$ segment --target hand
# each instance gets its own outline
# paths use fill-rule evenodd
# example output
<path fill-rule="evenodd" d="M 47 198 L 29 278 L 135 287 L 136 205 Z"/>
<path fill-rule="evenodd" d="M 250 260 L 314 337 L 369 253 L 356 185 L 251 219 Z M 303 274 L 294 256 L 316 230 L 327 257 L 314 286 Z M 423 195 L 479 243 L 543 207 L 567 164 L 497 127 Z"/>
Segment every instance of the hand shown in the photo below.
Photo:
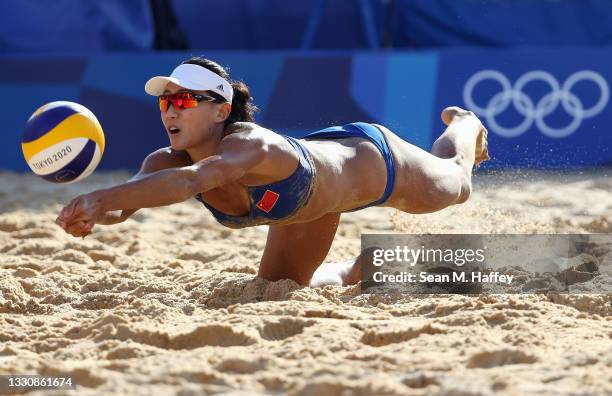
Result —
<path fill-rule="evenodd" d="M 137 211 L 137 209 L 131 209 L 127 210 L 110 211 L 104 213 L 97 219 L 96 223 L 104 225 L 108 225 L 117 224 L 127 220 L 131 215 Z"/>
<path fill-rule="evenodd" d="M 69 234 L 76 237 L 84 237 L 92 233 L 91 232 L 94 225 L 81 221 L 67 225 L 60 224 L 59 219 L 55 221 Z"/>
<path fill-rule="evenodd" d="M 85 236 L 90 234 L 94 225 L 104 214 L 99 201 L 93 194 L 85 194 L 87 195 L 78 196 L 62 209 L 56 221 L 66 232 L 74 236 Z"/>

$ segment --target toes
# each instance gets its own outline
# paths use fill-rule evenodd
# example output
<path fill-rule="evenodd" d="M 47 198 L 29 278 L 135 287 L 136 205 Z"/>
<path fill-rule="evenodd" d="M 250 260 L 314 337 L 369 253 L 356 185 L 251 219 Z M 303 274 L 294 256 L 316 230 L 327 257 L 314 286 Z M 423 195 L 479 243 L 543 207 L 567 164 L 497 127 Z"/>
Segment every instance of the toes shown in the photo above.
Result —
<path fill-rule="evenodd" d="M 456 113 L 456 111 L 454 107 L 446 107 L 441 113 L 441 118 L 443 122 L 445 125 L 449 125 L 452 120 L 452 119 Z"/>
<path fill-rule="evenodd" d="M 446 107 L 441 113 L 441 118 L 445 125 L 449 125 L 452 121 L 454 117 L 459 116 L 469 115 L 473 115 L 474 114 L 470 111 L 466 110 L 457 106 L 449 106 L 451 107 Z"/>
<path fill-rule="evenodd" d="M 476 166 L 483 162 L 490 159 L 488 148 L 488 143 L 487 136 L 488 138 L 488 133 L 487 129 L 483 127 L 480 132 L 477 139 L 475 160 Z"/>

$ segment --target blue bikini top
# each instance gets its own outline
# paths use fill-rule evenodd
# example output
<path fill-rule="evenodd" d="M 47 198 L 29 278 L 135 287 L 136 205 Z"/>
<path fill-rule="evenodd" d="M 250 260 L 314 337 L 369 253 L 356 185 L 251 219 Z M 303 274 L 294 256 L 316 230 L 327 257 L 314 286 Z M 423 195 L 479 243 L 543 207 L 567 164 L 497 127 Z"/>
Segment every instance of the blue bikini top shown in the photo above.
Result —
<path fill-rule="evenodd" d="M 295 171 L 286 179 L 269 184 L 256 186 L 248 186 L 250 201 L 250 212 L 243 216 L 234 216 L 226 214 L 206 203 L 202 198 L 201 192 L 194 197 L 205 205 L 212 213 L 218 222 L 230 228 L 241 228 L 250 226 L 267 224 L 273 221 L 289 217 L 305 205 L 312 193 L 315 176 L 315 166 L 310 152 L 296 139 L 289 136 L 281 135 L 292 145 L 298 154 L 299 162 Z"/>

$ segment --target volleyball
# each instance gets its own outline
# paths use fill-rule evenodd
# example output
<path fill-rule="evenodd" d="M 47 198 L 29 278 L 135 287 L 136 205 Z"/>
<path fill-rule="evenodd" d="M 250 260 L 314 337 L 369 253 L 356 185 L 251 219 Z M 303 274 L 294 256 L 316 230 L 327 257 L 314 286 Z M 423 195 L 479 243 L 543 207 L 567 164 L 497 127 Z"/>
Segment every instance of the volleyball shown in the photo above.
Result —
<path fill-rule="evenodd" d="M 77 103 L 65 101 L 56 101 L 44 105 L 37 109 L 27 121 L 21 142 L 24 158 L 33 172 L 45 180 L 56 183 L 73 183 L 85 178 L 93 172 L 101 160 L 105 145 L 105 138 L 101 125 L 93 113 L 85 107 Z"/>

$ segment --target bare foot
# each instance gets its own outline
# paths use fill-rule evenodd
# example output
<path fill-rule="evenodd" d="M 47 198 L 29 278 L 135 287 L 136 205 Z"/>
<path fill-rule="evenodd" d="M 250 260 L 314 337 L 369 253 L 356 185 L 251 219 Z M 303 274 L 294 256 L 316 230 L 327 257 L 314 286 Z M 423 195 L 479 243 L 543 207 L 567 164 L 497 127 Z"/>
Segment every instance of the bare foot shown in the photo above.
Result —
<path fill-rule="evenodd" d="M 490 159 L 488 152 L 488 131 L 480 122 L 480 130 L 476 141 L 475 160 L 475 164 L 478 165 L 483 162 Z M 473 112 L 461 108 L 456 106 L 452 106 L 444 109 L 441 113 L 441 118 L 445 125 L 449 125 L 453 121 L 455 117 L 476 117 Z"/>
<path fill-rule="evenodd" d="M 456 106 L 445 107 L 441 113 L 441 118 L 445 125 L 449 125 L 453 120 L 455 116 L 462 117 L 475 115 L 470 111 L 466 110 Z"/>
<path fill-rule="evenodd" d="M 361 281 L 371 279 L 373 273 L 376 267 L 373 266 L 373 260 L 374 250 L 380 249 L 376 247 L 372 247 L 364 250 L 356 259 L 354 263 L 348 272 L 342 275 L 343 285 L 351 285 L 356 284 Z"/>
<path fill-rule="evenodd" d="M 361 279 L 361 262 L 360 257 L 356 257 L 354 264 L 350 268 L 348 272 L 341 274 L 342 281 L 342 285 L 345 286 L 357 284 Z"/>

